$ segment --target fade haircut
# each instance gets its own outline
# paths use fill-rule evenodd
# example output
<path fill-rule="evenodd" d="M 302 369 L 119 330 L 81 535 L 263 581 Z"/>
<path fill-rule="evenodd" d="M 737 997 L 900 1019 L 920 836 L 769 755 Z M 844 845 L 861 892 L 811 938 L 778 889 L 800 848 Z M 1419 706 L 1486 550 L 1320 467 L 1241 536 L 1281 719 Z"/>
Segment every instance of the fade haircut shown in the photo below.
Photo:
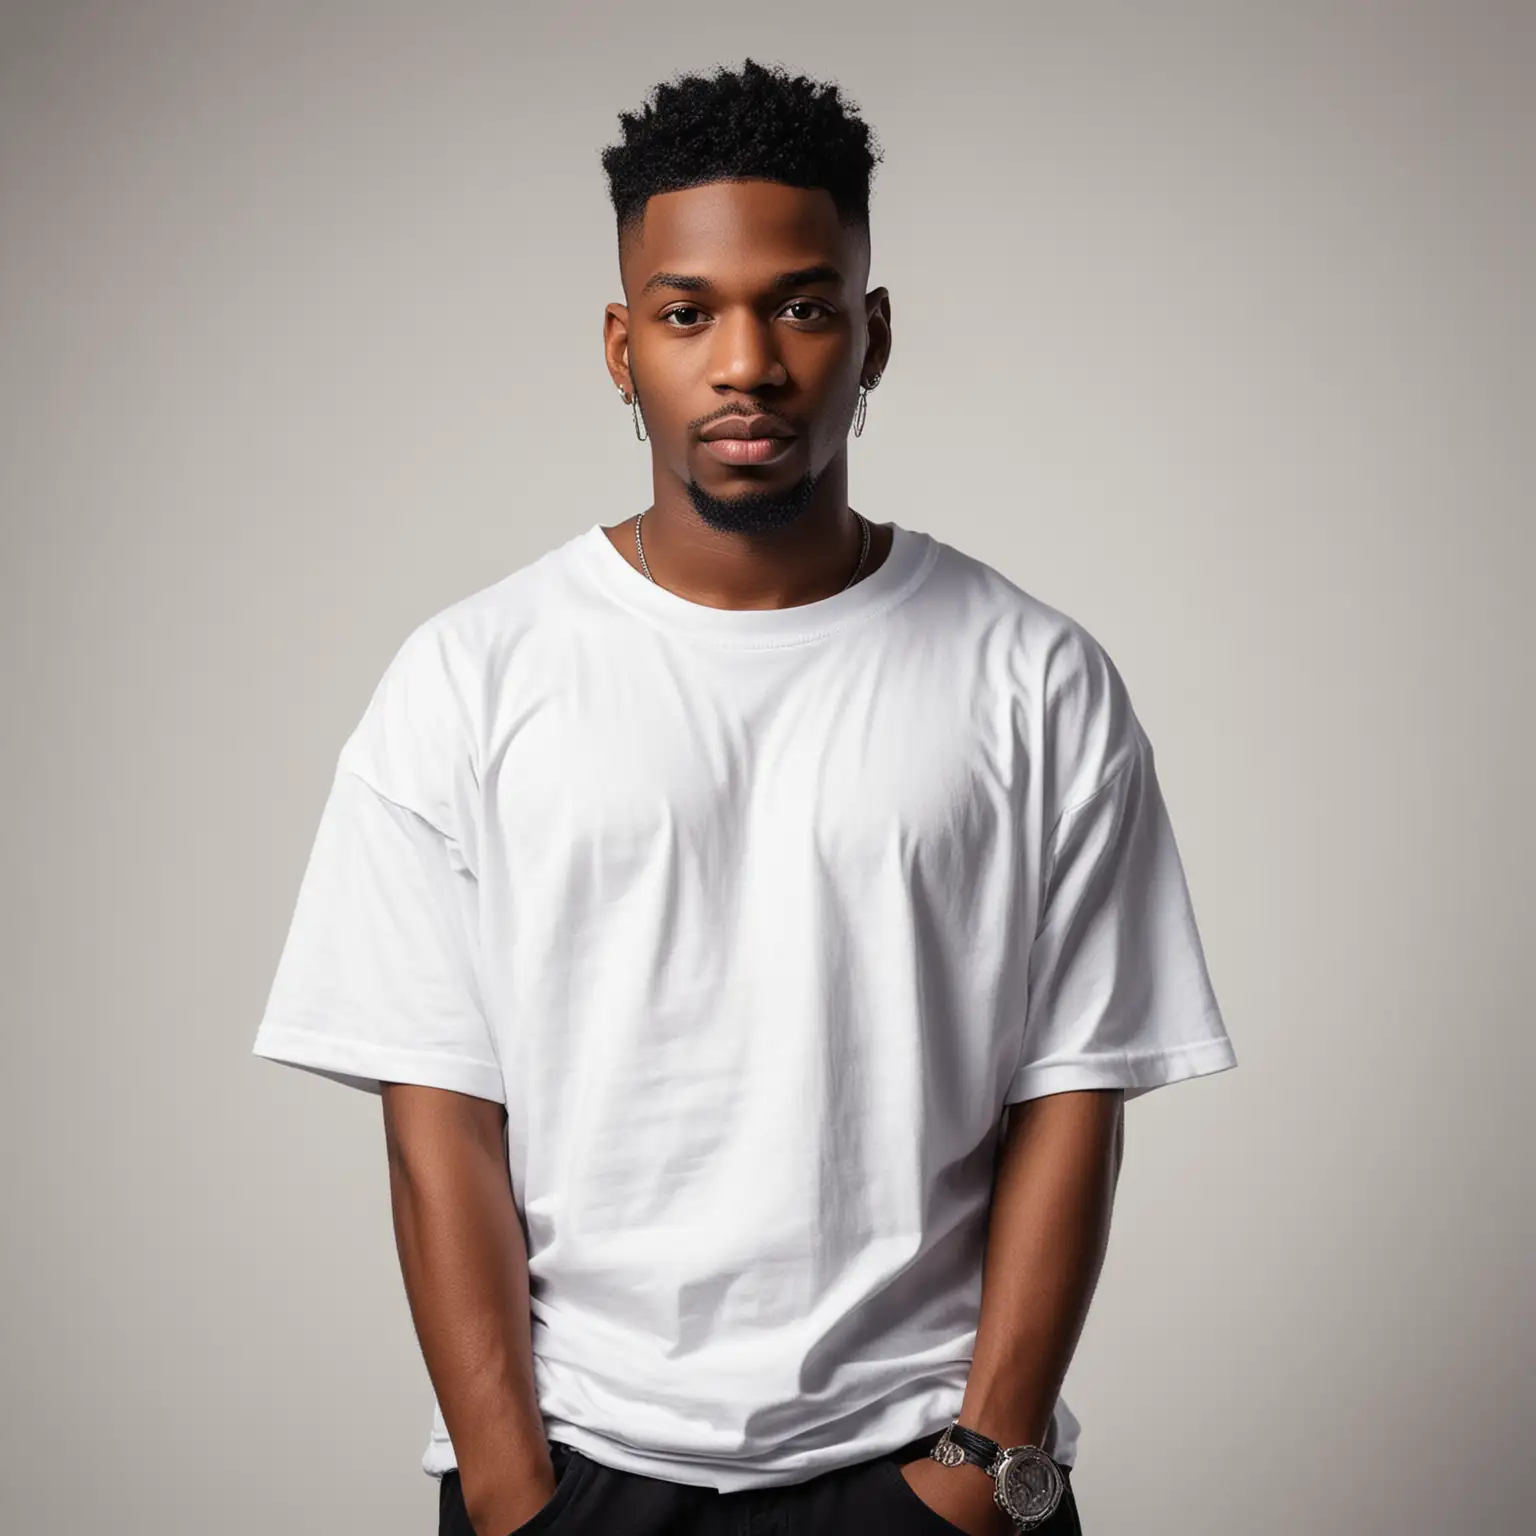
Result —
<path fill-rule="evenodd" d="M 861 230 L 868 245 L 870 186 L 874 167 L 883 157 L 875 136 L 835 83 L 821 83 L 747 58 L 738 72 L 720 66 L 713 75 L 679 75 L 654 87 L 652 98 L 637 112 L 619 112 L 624 140 L 600 153 L 615 214 L 620 252 L 642 228 L 646 203 L 652 195 L 725 180 L 762 179 L 808 189 L 825 189 L 832 197 L 842 224 Z"/>

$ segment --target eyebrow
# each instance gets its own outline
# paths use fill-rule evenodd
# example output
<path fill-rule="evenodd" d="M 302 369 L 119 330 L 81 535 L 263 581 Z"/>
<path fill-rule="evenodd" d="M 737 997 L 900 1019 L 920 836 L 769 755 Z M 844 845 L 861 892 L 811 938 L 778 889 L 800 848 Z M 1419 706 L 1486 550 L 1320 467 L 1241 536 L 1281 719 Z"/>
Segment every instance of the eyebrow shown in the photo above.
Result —
<path fill-rule="evenodd" d="M 826 262 L 777 274 L 769 286 L 774 290 L 803 287 L 821 283 L 841 284 L 844 278 L 836 267 Z M 692 275 L 664 272 L 658 272 L 648 279 L 640 291 L 643 296 L 658 288 L 670 288 L 688 292 L 712 291 L 713 286 L 707 278 Z"/>

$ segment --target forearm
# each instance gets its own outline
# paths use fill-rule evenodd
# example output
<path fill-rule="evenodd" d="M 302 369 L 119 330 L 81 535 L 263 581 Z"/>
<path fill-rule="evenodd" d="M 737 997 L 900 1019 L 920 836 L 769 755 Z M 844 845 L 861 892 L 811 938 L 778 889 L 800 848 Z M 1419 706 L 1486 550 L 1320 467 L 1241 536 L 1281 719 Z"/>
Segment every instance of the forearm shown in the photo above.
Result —
<path fill-rule="evenodd" d="M 552 1492 L 555 1480 L 533 1375 L 527 1253 L 500 1141 L 504 1110 L 490 1101 L 413 1085 L 385 1085 L 385 1121 L 395 1233 L 408 1300 L 423 1356 L 454 1447 L 468 1512 L 478 1528 L 498 1532 L 523 1522 Z"/>
<path fill-rule="evenodd" d="M 1007 1445 L 1043 1443 L 1057 1397 L 1086 1319 L 1105 1254 L 1122 1145 L 1123 1099 L 1119 1090 L 1052 1094 L 1013 1105 L 999 1157 L 989 1222 L 978 1333 L 959 1422 Z"/>

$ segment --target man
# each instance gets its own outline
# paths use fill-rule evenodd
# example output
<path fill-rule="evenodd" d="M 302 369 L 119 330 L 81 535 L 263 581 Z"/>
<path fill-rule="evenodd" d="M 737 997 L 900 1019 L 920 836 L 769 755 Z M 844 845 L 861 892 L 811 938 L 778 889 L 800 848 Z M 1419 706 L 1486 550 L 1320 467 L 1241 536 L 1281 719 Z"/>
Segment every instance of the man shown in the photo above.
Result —
<path fill-rule="evenodd" d="M 626 302 L 606 309 L 606 365 L 652 462 L 652 505 L 584 532 L 423 623 L 404 641 L 341 753 L 255 1051 L 382 1094 L 397 1248 L 436 1403 L 423 1469 L 440 1477 L 442 1536 L 572 1533 L 1078 1532 L 1070 1475 L 1080 1426 L 1059 1393 L 1101 1267 L 1121 1154 L 1123 1100 L 1237 1063 L 1213 996 L 1150 746 L 1116 667 L 1083 626 L 937 538 L 848 506 L 848 443 L 891 356 L 890 299 L 867 281 L 873 138 L 837 91 L 753 62 L 663 86 L 605 156 Z"/>

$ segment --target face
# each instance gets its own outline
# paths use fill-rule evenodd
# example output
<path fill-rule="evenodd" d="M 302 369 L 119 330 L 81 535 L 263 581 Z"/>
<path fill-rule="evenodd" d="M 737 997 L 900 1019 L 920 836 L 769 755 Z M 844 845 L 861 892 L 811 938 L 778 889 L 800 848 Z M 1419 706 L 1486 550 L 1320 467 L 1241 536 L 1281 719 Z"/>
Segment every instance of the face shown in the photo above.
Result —
<path fill-rule="evenodd" d="M 638 396 L 660 495 L 669 481 L 684 491 L 703 520 L 722 531 L 764 532 L 784 526 L 805 512 L 821 486 L 845 497 L 847 440 L 861 381 L 884 369 L 890 342 L 888 297 L 884 288 L 864 293 L 869 257 L 864 235 L 841 224 L 829 192 L 756 180 L 717 183 L 654 196 L 647 203 L 642 231 L 620 251 L 621 274 L 628 304 L 607 306 L 604 347 L 614 383 Z M 709 439 L 722 425 L 746 428 L 783 434 L 773 438 Z"/>

